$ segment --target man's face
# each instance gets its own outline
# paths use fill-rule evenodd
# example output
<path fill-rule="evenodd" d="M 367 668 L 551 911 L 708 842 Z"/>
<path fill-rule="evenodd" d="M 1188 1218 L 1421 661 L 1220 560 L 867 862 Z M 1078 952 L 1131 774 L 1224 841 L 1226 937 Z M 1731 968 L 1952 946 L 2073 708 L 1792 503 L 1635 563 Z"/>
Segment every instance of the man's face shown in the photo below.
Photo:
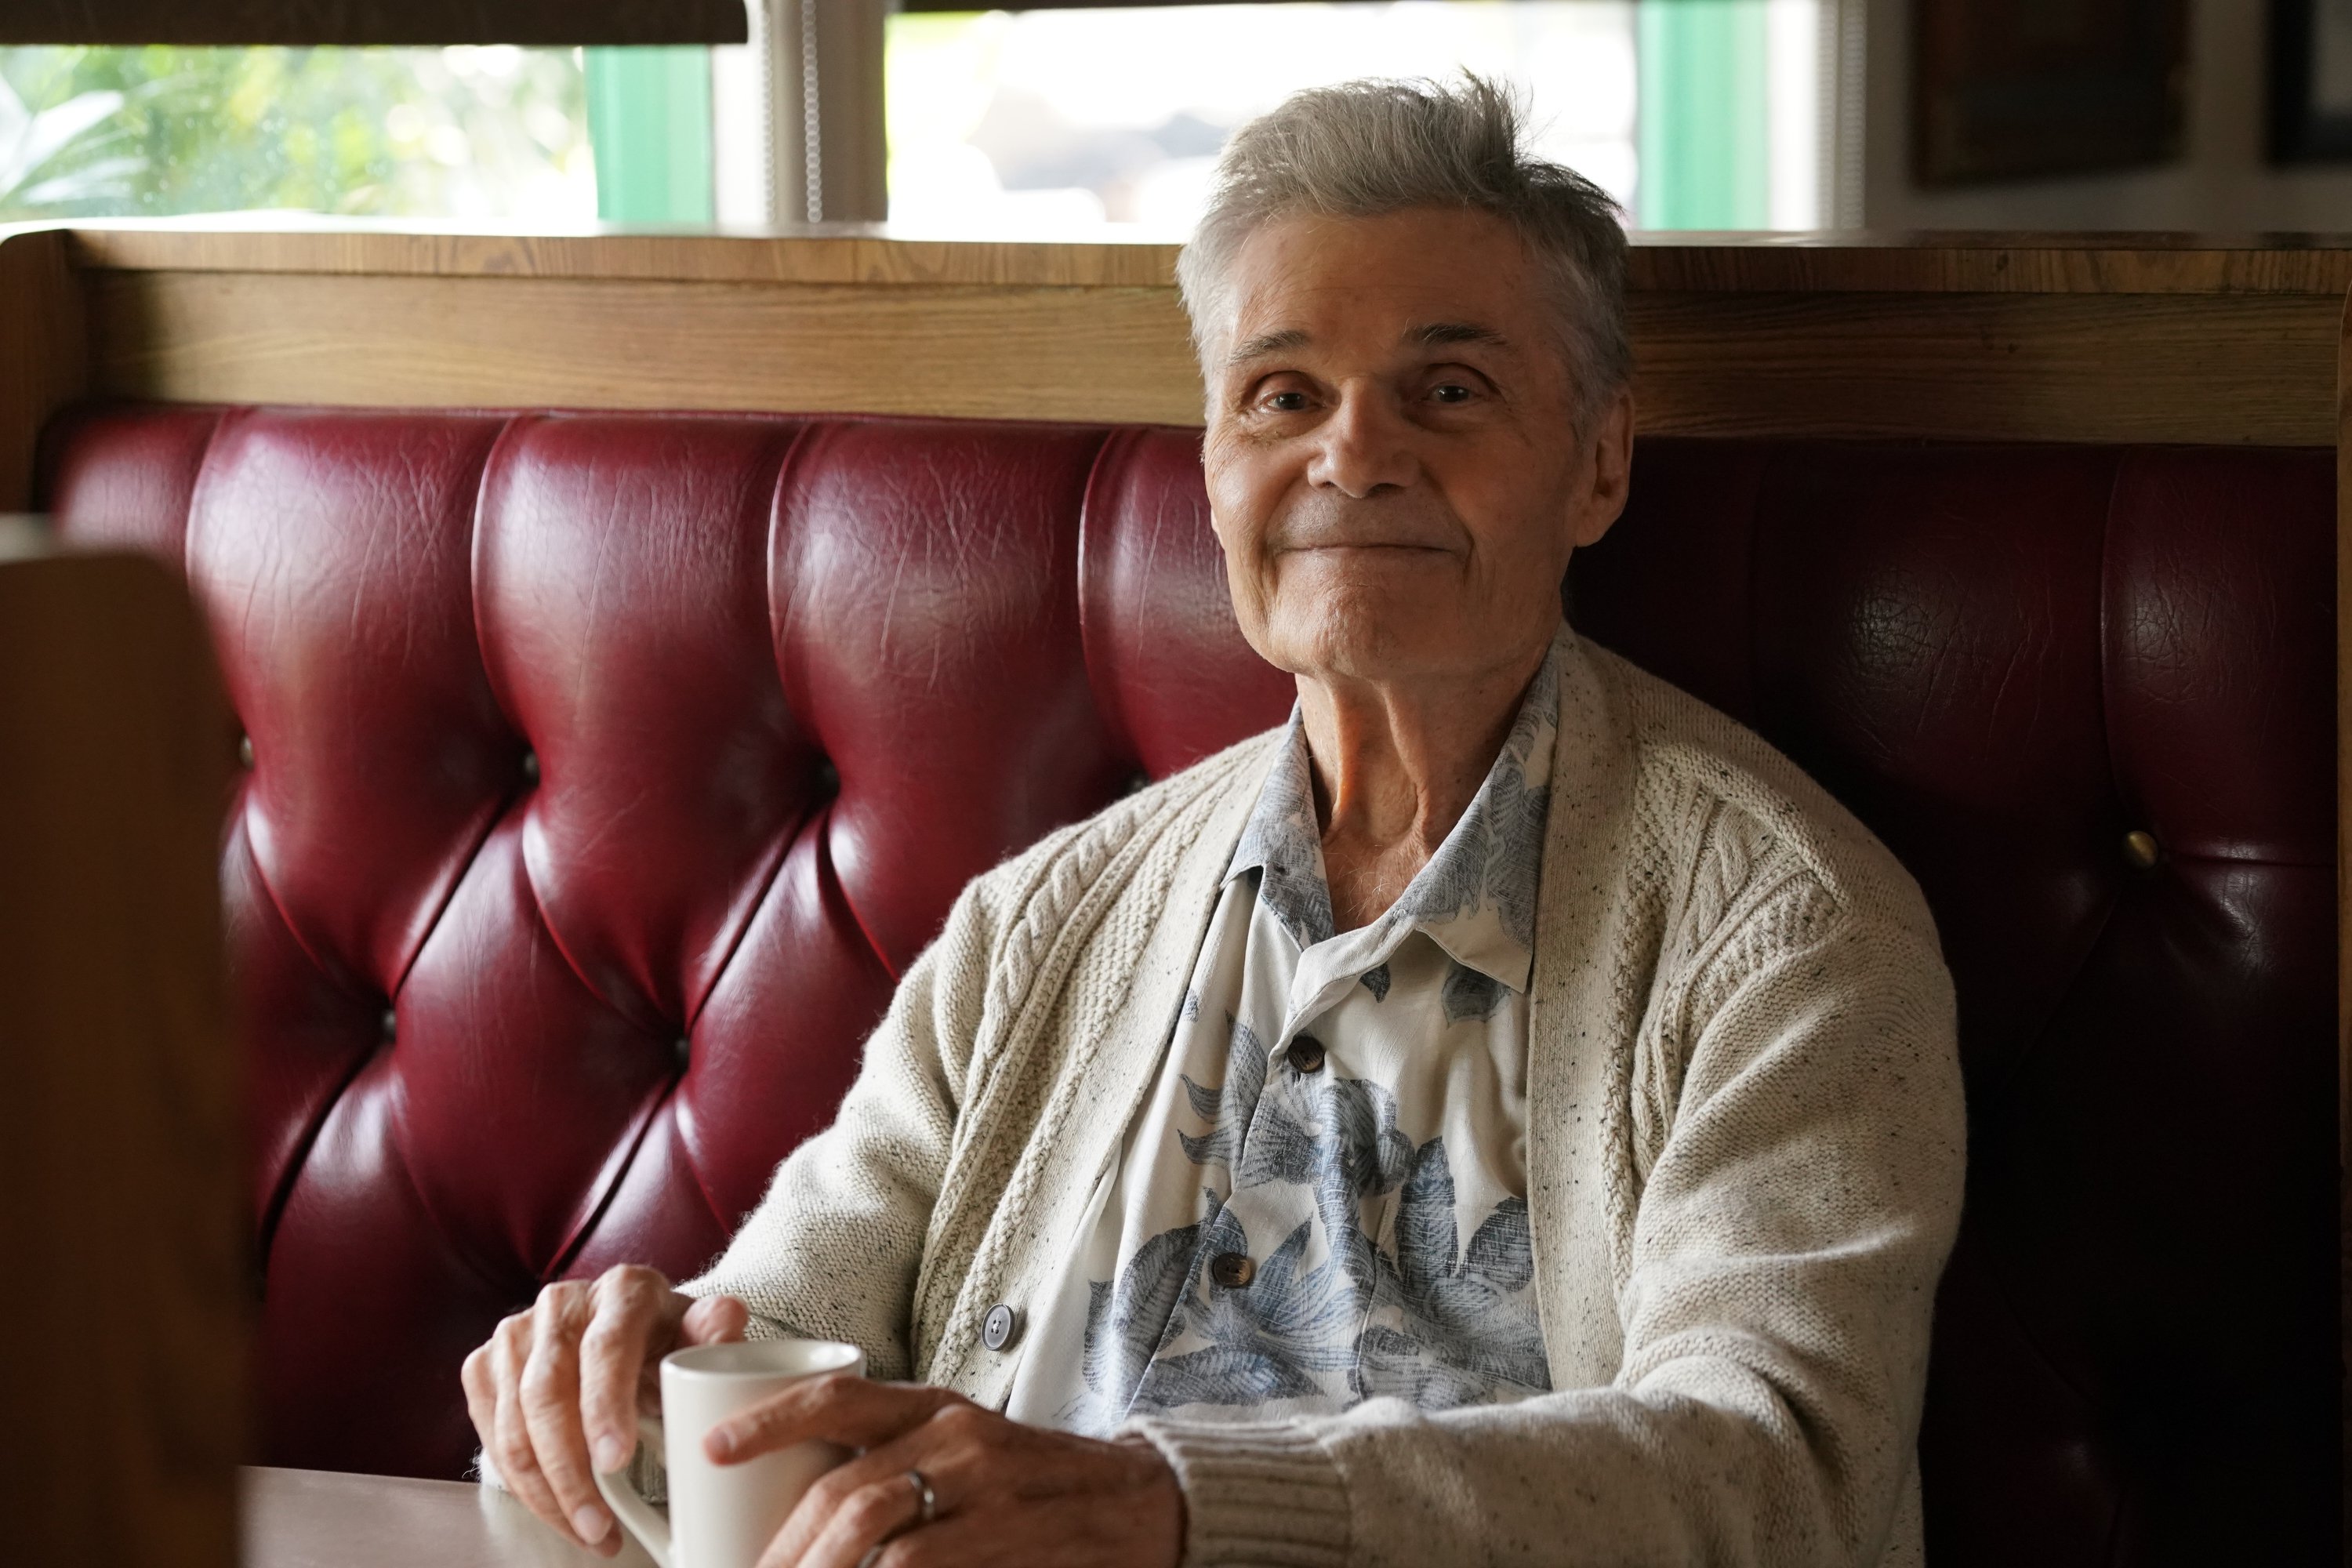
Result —
<path fill-rule="evenodd" d="M 1277 667 L 1313 678 L 1391 682 L 1454 679 L 1524 663 L 1551 631 L 1570 552 L 1601 536 L 1623 505 L 1632 412 L 1626 397 L 1596 411 L 1585 439 L 1576 437 L 1575 399 L 1545 280 L 1517 235 L 1503 220 L 1475 211 L 1418 209 L 1370 218 L 1298 217 L 1268 223 L 1241 247 L 1228 280 L 1233 311 L 1223 336 L 1208 343 L 1207 487 L 1239 622 L 1252 647 Z"/>

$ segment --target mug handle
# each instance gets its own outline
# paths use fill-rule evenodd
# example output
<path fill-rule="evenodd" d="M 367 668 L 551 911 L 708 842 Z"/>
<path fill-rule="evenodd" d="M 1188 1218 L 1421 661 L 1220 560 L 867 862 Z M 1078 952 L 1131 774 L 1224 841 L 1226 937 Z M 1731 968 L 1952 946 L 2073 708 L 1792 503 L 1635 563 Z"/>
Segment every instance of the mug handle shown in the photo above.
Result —
<path fill-rule="evenodd" d="M 600 1493 L 624 1525 L 638 1541 L 660 1568 L 675 1568 L 670 1525 L 663 1514 L 643 1498 L 629 1479 L 629 1467 L 625 1464 L 615 1471 L 596 1473 L 593 1479 Z M 649 1417 L 640 1417 L 643 1447 L 657 1452 L 663 1440 L 658 1422 Z"/>

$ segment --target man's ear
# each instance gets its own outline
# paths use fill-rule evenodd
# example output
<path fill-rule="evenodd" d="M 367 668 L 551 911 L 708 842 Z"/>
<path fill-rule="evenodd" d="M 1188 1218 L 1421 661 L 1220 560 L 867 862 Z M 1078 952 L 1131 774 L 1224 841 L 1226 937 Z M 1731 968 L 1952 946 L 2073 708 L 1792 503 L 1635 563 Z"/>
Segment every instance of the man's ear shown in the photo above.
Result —
<path fill-rule="evenodd" d="M 1573 532 L 1573 546 L 1582 548 L 1599 542 L 1622 513 L 1628 499 L 1634 420 L 1633 396 L 1630 388 L 1622 388 L 1601 408 L 1593 424 L 1587 458 L 1588 482 L 1579 500 Z"/>

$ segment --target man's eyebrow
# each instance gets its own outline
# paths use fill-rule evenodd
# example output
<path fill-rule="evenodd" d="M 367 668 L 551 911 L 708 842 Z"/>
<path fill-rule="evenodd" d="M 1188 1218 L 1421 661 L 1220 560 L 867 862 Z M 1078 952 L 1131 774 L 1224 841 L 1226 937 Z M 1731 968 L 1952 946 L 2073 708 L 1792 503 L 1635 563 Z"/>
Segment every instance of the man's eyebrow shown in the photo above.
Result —
<path fill-rule="evenodd" d="M 1429 346 L 1471 343 L 1504 348 L 1510 347 L 1509 340 L 1498 331 L 1474 323 L 1457 322 L 1435 322 L 1410 329 L 1405 335 L 1405 342 Z"/>
<path fill-rule="evenodd" d="M 1304 329 L 1293 328 L 1257 335 L 1239 343 L 1229 355 L 1228 364 L 1239 364 L 1254 359 L 1285 352 L 1303 346 L 1311 341 L 1311 335 Z"/>

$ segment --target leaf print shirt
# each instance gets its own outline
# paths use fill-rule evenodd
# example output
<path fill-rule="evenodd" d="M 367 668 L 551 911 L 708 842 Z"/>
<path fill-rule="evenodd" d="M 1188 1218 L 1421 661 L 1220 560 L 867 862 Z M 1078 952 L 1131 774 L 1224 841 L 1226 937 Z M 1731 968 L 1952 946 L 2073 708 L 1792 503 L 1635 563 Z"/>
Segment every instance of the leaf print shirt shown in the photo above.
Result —
<path fill-rule="evenodd" d="M 1085 1211 L 1063 1271 L 1033 1301 L 1034 1321 L 1007 1404 L 1013 1417 L 1101 1436 L 1135 1414 L 1259 1419 L 1331 1413 L 1387 1395 L 1429 1409 L 1513 1399 L 1549 1387 L 1534 1295 L 1525 1171 L 1526 997 L 1554 739 L 1562 633 L 1525 695 L 1500 752 L 1465 815 L 1389 911 L 1358 931 L 1334 931 L 1305 735 L 1297 710 L 1236 847 L 1160 1074 Z"/>

